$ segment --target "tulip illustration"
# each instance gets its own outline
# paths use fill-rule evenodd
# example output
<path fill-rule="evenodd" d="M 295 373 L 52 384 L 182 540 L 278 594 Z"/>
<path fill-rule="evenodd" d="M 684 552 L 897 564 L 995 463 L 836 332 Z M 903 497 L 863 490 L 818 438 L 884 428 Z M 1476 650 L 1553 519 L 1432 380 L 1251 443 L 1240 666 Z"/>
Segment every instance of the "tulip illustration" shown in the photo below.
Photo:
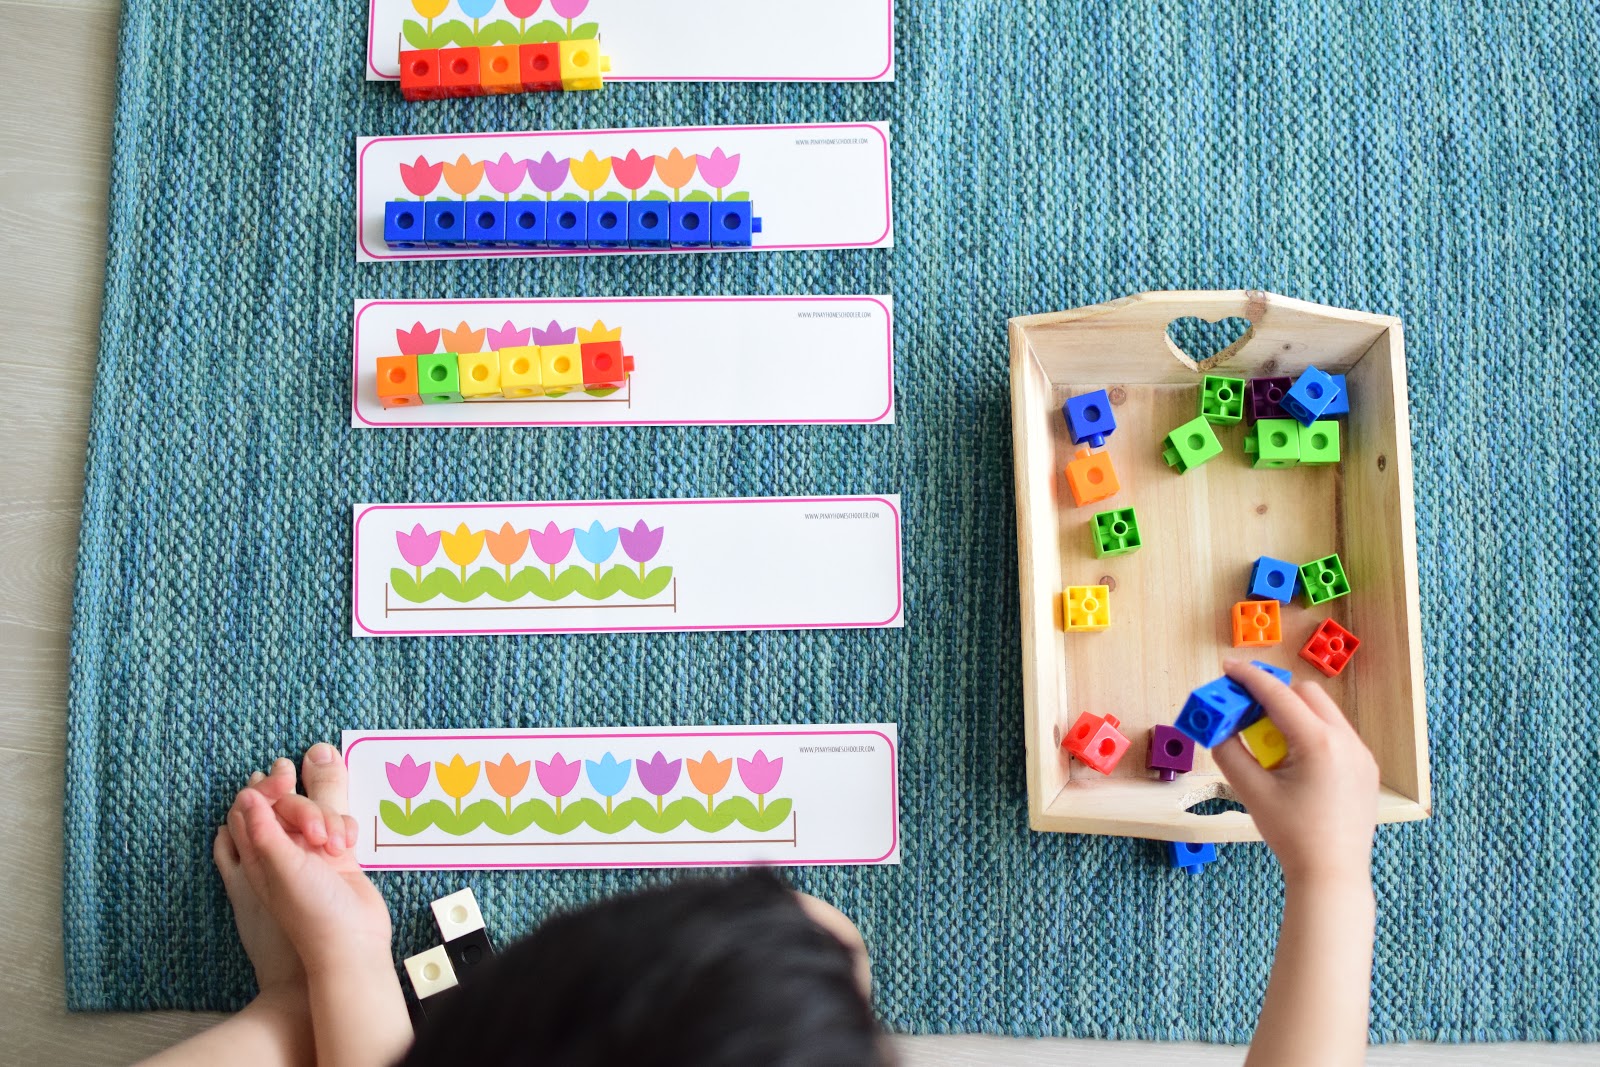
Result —
<path fill-rule="evenodd" d="M 420 524 L 416 524 L 410 532 L 397 531 L 396 535 L 398 547 L 403 559 L 415 568 L 417 583 L 421 582 L 421 569 L 434 559 L 440 546 L 440 533 L 427 533 Z"/>
<path fill-rule="evenodd" d="M 420 198 L 424 198 L 435 190 L 442 176 L 443 163 L 429 164 L 425 157 L 419 155 L 414 164 L 400 164 L 400 171 L 403 182 L 408 190 Z"/>
<path fill-rule="evenodd" d="M 590 0 L 550 0 L 552 8 L 558 16 L 566 20 L 566 28 L 569 39 L 573 30 L 572 21 L 584 12 Z"/>
<path fill-rule="evenodd" d="M 542 330 L 536 327 L 531 330 L 531 339 L 533 343 L 540 346 L 572 344 L 576 340 L 577 328 L 563 329 L 556 321 L 552 321 L 548 326 Z"/>
<path fill-rule="evenodd" d="M 547 150 L 539 160 L 524 160 L 527 172 L 536 187 L 545 192 L 547 200 L 551 199 L 552 194 L 560 189 L 568 178 L 570 159 L 557 159 Z"/>
<path fill-rule="evenodd" d="M 511 755 L 507 752 L 498 763 L 484 762 L 484 768 L 491 788 L 499 795 L 504 798 L 507 815 L 511 814 L 511 800 L 524 789 L 528 781 L 531 766 L 530 762 L 516 763 Z"/>
<path fill-rule="evenodd" d="M 454 164 L 444 164 L 443 169 L 444 180 L 451 190 L 463 198 L 464 203 L 466 197 L 477 189 L 481 183 L 484 175 L 485 166 L 483 162 L 473 163 L 463 153 Z"/>
<path fill-rule="evenodd" d="M 572 791 L 576 784 L 581 767 L 581 761 L 568 761 L 558 753 L 549 762 L 535 761 L 535 769 L 540 786 L 555 799 L 555 813 L 559 817 L 562 798 Z"/>
<path fill-rule="evenodd" d="M 472 330 L 468 323 L 462 321 L 455 330 L 443 330 L 442 335 L 445 351 L 453 354 L 474 353 L 481 351 L 485 340 L 486 330 Z"/>
<path fill-rule="evenodd" d="M 612 798 L 626 786 L 631 774 L 632 760 L 617 761 L 611 753 L 607 752 L 599 762 L 585 761 L 585 767 L 590 783 L 594 789 L 606 798 L 606 811 L 609 816 L 612 812 Z"/>
<path fill-rule="evenodd" d="M 722 200 L 722 190 L 733 182 L 739 168 L 740 154 L 727 156 L 720 147 L 714 149 L 710 156 L 698 156 L 699 172 L 706 182 L 717 190 L 717 200 Z"/>
<path fill-rule="evenodd" d="M 412 0 L 412 6 L 420 16 L 427 20 L 428 26 L 428 32 L 431 36 L 433 28 L 433 20 L 441 14 L 448 5 L 448 0 Z"/>
<path fill-rule="evenodd" d="M 759 749 L 752 760 L 738 759 L 737 764 L 739 775 L 746 788 L 758 795 L 758 811 L 764 811 L 764 796 L 775 788 L 782 771 L 783 759 L 771 760 Z"/>
<path fill-rule="evenodd" d="M 526 33 L 526 20 L 536 13 L 543 0 L 506 0 L 506 6 L 511 16 L 519 19 L 519 33 Z"/>
<path fill-rule="evenodd" d="M 658 814 L 663 811 L 663 796 L 674 789 L 679 779 L 682 768 L 682 760 L 667 761 L 662 751 L 657 751 L 650 761 L 639 760 L 636 767 L 639 780 L 644 789 L 656 797 L 657 801 Z"/>
<path fill-rule="evenodd" d="M 484 545 L 486 537 L 486 531 L 471 532 L 464 523 L 459 525 L 454 533 L 442 532 L 441 539 L 446 556 L 460 568 L 461 581 L 466 581 L 466 567 L 477 559 Z"/>
<path fill-rule="evenodd" d="M 464 762 L 462 757 L 458 752 L 447 765 L 435 762 L 434 767 L 435 776 L 445 792 L 455 800 L 455 809 L 458 817 L 461 813 L 461 800 L 472 791 L 478 780 L 481 765 L 478 761 L 468 764 Z"/>
<path fill-rule="evenodd" d="M 590 194 L 588 199 L 593 200 L 595 192 L 607 181 L 611 173 L 611 159 L 598 157 L 591 149 L 580 159 L 571 160 L 570 171 L 573 181 Z"/>
<path fill-rule="evenodd" d="M 598 521 L 594 521 L 587 530 L 574 530 L 573 534 L 580 553 L 588 562 L 594 565 L 596 579 L 600 577 L 601 567 L 614 553 L 617 547 L 619 538 L 619 530 L 615 529 L 605 530 Z"/>
<path fill-rule="evenodd" d="M 473 19 L 473 33 L 477 33 L 479 29 L 479 20 L 488 14 L 494 7 L 497 0 L 458 0 L 459 5 L 466 16 Z"/>
<path fill-rule="evenodd" d="M 520 560 L 529 547 L 529 530 L 515 530 L 510 523 L 506 521 L 498 532 L 490 532 L 485 535 L 491 556 L 505 568 L 505 578 L 509 583 L 511 576 L 511 566 Z"/>
<path fill-rule="evenodd" d="M 542 531 L 529 531 L 528 535 L 531 546 L 540 560 L 549 566 L 550 577 L 554 581 L 556 565 L 564 560 L 571 550 L 574 540 L 575 530 L 560 530 L 554 522 L 550 522 Z"/>
<path fill-rule="evenodd" d="M 438 345 L 440 330 L 426 331 L 419 321 L 410 331 L 396 330 L 397 340 L 402 355 L 422 355 L 434 353 Z"/>
<path fill-rule="evenodd" d="M 731 758 L 718 762 L 711 752 L 707 751 L 699 761 L 686 760 L 686 766 L 691 782 L 696 790 L 706 794 L 708 814 L 713 811 L 713 796 L 727 785 L 732 772 L 733 762 Z"/>
<path fill-rule="evenodd" d="M 512 322 L 507 321 L 501 329 L 489 328 L 487 332 L 487 338 L 488 348 L 492 351 L 508 348 L 528 346 L 530 339 L 531 329 L 517 329 Z"/>
<path fill-rule="evenodd" d="M 628 557 L 638 563 L 641 579 L 645 574 L 645 565 L 659 552 L 664 534 L 664 527 L 649 529 L 644 521 L 640 519 L 633 528 L 619 528 L 618 533 L 622 549 Z"/>
<path fill-rule="evenodd" d="M 685 156 L 675 147 L 667 156 L 656 156 L 656 171 L 661 180 L 669 187 L 673 189 L 673 200 L 679 200 L 681 189 L 693 179 L 697 164 L 697 157 L 693 155 Z"/>
<path fill-rule="evenodd" d="M 637 191 L 648 183 L 654 172 L 656 157 L 652 155 L 640 157 L 637 150 L 630 150 L 625 157 L 613 157 L 610 162 L 617 181 L 631 192 L 630 199 L 637 199 Z"/>
<path fill-rule="evenodd" d="M 485 173 L 491 186 L 506 199 L 521 185 L 527 174 L 528 160 L 514 161 L 504 152 L 498 161 L 489 161 L 484 164 Z"/>
<path fill-rule="evenodd" d="M 411 801 L 426 787 L 430 774 L 431 765 L 428 761 L 418 765 L 408 753 L 399 764 L 386 763 L 386 772 L 389 784 L 393 791 L 405 801 L 405 812 L 408 818 L 411 813 Z"/>

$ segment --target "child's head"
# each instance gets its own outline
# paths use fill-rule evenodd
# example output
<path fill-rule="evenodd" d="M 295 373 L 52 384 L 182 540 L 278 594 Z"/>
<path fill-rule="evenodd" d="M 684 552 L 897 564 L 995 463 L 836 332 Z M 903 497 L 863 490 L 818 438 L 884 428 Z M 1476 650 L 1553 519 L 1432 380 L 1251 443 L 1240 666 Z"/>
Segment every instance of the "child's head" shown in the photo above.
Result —
<path fill-rule="evenodd" d="M 750 874 L 730 879 L 695 880 L 600 902 L 577 912 L 556 917 L 485 965 L 421 1029 L 403 1067 L 465 1063 L 485 1067 L 522 1063 L 567 1067 L 645 1067 L 690 1064 L 705 1067 L 761 1065 L 849 1067 L 885 1064 L 890 1058 L 869 1006 L 865 951 L 849 921 L 825 904 L 793 893 L 768 874 Z"/>

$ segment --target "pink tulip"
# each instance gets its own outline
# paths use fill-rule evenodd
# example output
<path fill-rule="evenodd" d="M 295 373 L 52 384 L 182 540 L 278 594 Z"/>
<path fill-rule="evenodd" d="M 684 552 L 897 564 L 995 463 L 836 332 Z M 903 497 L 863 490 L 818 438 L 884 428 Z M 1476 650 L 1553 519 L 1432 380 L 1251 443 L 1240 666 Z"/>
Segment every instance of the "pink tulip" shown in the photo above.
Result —
<path fill-rule="evenodd" d="M 411 812 L 411 800 L 421 793 L 426 786 L 430 776 L 431 765 L 428 761 L 418 765 L 408 753 L 399 764 L 385 763 L 388 782 L 395 793 L 405 800 L 407 817 Z"/>
<path fill-rule="evenodd" d="M 626 157 L 612 157 L 612 173 L 619 183 L 636 195 L 637 191 L 649 182 L 654 173 L 656 157 L 652 155 L 641 158 L 636 150 L 630 149 Z"/>
<path fill-rule="evenodd" d="M 651 529 L 640 519 L 632 529 L 623 527 L 618 530 L 621 546 L 628 557 L 639 564 L 641 579 L 644 575 L 646 563 L 655 557 L 660 548 L 664 534 L 664 527 Z"/>
<path fill-rule="evenodd" d="M 509 155 L 503 153 L 498 161 L 486 161 L 485 166 L 485 173 L 491 186 L 507 198 L 520 186 L 526 177 L 528 168 L 528 160 L 513 161 Z"/>
<path fill-rule="evenodd" d="M 586 10 L 589 0 L 550 0 L 551 6 L 555 13 L 561 18 L 570 20 L 578 17 Z"/>
<path fill-rule="evenodd" d="M 709 156 L 703 155 L 699 156 L 699 172 L 706 182 L 718 190 L 720 200 L 721 190 L 733 182 L 739 169 L 740 155 L 727 156 L 721 148 L 716 148 Z"/>
<path fill-rule="evenodd" d="M 574 542 L 575 529 L 560 530 L 554 522 L 549 522 L 543 531 L 529 530 L 530 544 L 540 560 L 549 566 L 552 580 L 555 576 L 555 566 L 564 560 L 570 552 Z"/>
<path fill-rule="evenodd" d="M 555 814 L 560 815 L 562 798 L 571 792 L 577 783 L 582 767 L 582 760 L 568 761 L 557 753 L 549 762 L 535 761 L 535 770 L 540 786 L 555 799 Z"/>
<path fill-rule="evenodd" d="M 769 760 L 762 750 L 758 750 L 753 760 L 748 760 L 741 758 L 736 761 L 739 775 L 746 788 L 758 795 L 758 810 L 764 810 L 764 796 L 775 788 L 782 771 L 783 759 Z"/>
<path fill-rule="evenodd" d="M 402 355 L 419 355 L 432 354 L 436 351 L 440 335 L 440 330 L 426 331 L 420 322 L 415 324 L 411 330 L 397 330 L 397 341 Z"/>
<path fill-rule="evenodd" d="M 408 190 L 420 198 L 432 193 L 438 184 L 442 175 L 443 163 L 429 164 L 425 157 L 419 156 L 413 165 L 401 164 L 400 171 L 403 182 Z"/>
<path fill-rule="evenodd" d="M 547 150 L 539 160 L 523 160 L 528 174 L 535 186 L 547 194 L 547 199 L 565 183 L 569 175 L 570 159 L 557 159 Z"/>
<path fill-rule="evenodd" d="M 528 346 L 530 338 L 531 330 L 527 329 L 518 330 L 511 321 L 507 321 L 502 329 L 488 328 L 487 332 L 488 348 L 492 351 L 508 348 Z"/>
<path fill-rule="evenodd" d="M 396 537 L 399 550 L 404 560 L 416 569 L 416 580 L 421 583 L 421 568 L 433 560 L 440 546 L 441 532 L 427 533 L 420 524 L 416 524 L 410 532 L 397 532 Z"/>

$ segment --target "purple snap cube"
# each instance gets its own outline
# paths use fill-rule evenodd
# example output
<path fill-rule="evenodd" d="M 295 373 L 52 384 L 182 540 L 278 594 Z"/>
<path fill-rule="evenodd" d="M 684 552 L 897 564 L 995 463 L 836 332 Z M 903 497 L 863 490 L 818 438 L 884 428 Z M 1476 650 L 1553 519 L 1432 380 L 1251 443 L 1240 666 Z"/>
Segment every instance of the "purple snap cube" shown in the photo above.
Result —
<path fill-rule="evenodd" d="M 1293 380 L 1287 377 L 1251 378 L 1247 386 L 1246 414 L 1249 421 L 1274 418 L 1289 418 L 1282 406 L 1282 401 L 1293 385 Z"/>
<path fill-rule="evenodd" d="M 1192 770 L 1194 754 L 1194 741 L 1173 726 L 1163 724 L 1152 727 L 1147 763 L 1149 769 L 1158 771 L 1161 781 L 1172 782 L 1177 774 L 1188 773 Z"/>

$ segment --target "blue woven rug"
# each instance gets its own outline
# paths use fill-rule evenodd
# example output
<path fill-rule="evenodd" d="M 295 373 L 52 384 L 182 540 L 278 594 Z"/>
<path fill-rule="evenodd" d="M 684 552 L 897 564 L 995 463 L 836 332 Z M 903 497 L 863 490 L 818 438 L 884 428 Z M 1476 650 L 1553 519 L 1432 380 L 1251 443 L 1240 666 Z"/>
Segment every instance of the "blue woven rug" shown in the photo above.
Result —
<path fill-rule="evenodd" d="M 1373 1037 L 1600 1039 L 1600 775 L 1596 775 L 1597 488 L 1600 136 L 1599 25 L 1592 3 L 1533 3 L 1505 13 L 1458 3 L 1057 3 L 901 3 L 895 85 L 617 85 L 596 96 L 518 96 L 406 107 L 394 89 L 361 81 L 366 3 L 125 2 L 103 343 L 91 434 L 72 667 L 65 916 L 69 1000 L 78 1009 L 238 1006 L 250 984 L 208 856 L 211 833 L 249 770 L 351 727 L 898 720 L 903 740 L 904 866 L 798 871 L 796 881 L 857 916 L 874 954 L 882 1016 L 895 1029 L 1246 1040 L 1267 974 L 1282 885 L 1264 848 L 1234 845 L 1204 878 L 1174 876 L 1144 842 L 1028 833 L 1025 809 L 1004 320 L 1152 289 L 1255 287 L 1406 320 L 1437 817 L 1378 835 L 1379 930 Z M 352 502 L 860 492 L 905 494 L 907 623 L 905 631 L 377 641 L 349 637 L 349 524 Z M 900 422 L 895 427 L 352 432 L 347 420 L 350 301 L 372 296 L 882 292 L 897 298 Z M 445 263 L 358 268 L 351 253 L 354 137 L 365 134 L 869 118 L 893 121 L 898 245 L 893 251 Z M 631 873 L 472 875 L 494 934 L 510 938 L 553 909 L 639 883 Z M 425 903 L 465 880 L 440 873 L 382 877 L 405 952 L 432 941 Z"/>

